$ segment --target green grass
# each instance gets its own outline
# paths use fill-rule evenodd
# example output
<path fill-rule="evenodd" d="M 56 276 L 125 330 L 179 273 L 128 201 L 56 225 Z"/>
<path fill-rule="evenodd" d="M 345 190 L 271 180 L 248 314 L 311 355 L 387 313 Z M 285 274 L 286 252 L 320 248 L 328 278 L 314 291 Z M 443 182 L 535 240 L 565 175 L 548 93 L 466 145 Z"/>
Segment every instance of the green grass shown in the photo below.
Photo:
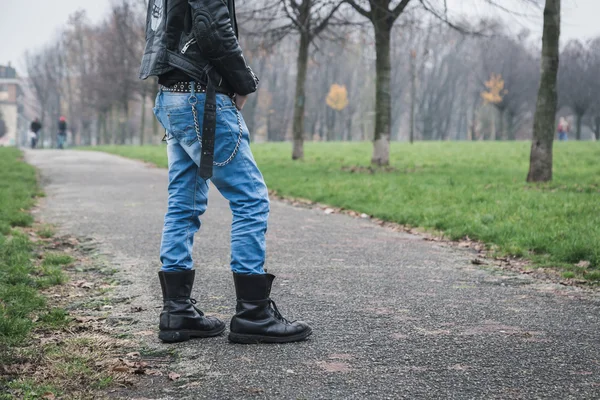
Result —
<path fill-rule="evenodd" d="M 368 214 L 389 221 L 443 232 L 448 238 L 456 240 L 467 236 L 486 243 L 500 253 L 529 258 L 538 265 L 562 268 L 570 276 L 582 276 L 591 281 L 600 280 L 600 143 L 556 143 L 554 157 L 554 181 L 548 184 L 526 184 L 530 144 L 526 142 L 431 142 L 410 144 L 394 143 L 391 148 L 391 172 L 379 171 L 371 172 L 353 167 L 370 165 L 371 143 L 306 143 L 304 161 L 291 161 L 291 144 L 277 143 L 253 145 L 253 152 L 269 187 L 280 195 L 307 199 Z M 154 163 L 162 168 L 167 166 L 166 150 L 163 146 L 121 147 L 112 146 L 95 149 Z M 590 262 L 588 268 L 575 266 L 582 260 Z"/>
<path fill-rule="evenodd" d="M 39 293 L 39 289 L 64 282 L 65 277 L 58 267 L 68 260 L 62 255 L 48 254 L 41 266 L 34 265 L 34 246 L 27 235 L 14 228 L 31 226 L 33 219 L 27 211 L 34 203 L 38 189 L 35 169 L 22 161 L 20 152 L 12 148 L 0 148 L 0 354 L 5 354 L 3 350 L 22 343 L 26 339 L 29 332 L 34 326 L 34 316 L 46 313 L 46 323 L 56 324 L 58 314 L 56 310 L 47 310 L 44 297 Z"/>
<path fill-rule="evenodd" d="M 38 229 L 37 233 L 40 237 L 48 239 L 53 237 L 54 236 L 56 232 L 55 231 L 51 226 L 45 225 Z"/>

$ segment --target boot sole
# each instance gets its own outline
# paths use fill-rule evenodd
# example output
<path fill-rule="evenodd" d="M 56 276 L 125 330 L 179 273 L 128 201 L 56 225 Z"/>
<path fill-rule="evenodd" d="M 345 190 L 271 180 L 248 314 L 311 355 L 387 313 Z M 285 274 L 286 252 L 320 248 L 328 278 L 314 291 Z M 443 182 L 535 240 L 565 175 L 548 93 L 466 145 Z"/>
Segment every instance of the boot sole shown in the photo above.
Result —
<path fill-rule="evenodd" d="M 225 329 L 225 325 L 224 327 L 209 331 L 180 330 L 178 331 L 160 331 L 158 335 L 160 340 L 166 343 L 174 343 L 187 341 L 194 338 L 205 338 L 217 336 L 223 333 Z"/>
<path fill-rule="evenodd" d="M 312 334 L 312 329 L 309 329 L 293 336 L 282 337 L 266 336 L 262 335 L 242 334 L 230 332 L 228 336 L 229 341 L 234 343 L 247 344 L 272 343 L 287 343 L 301 341 L 305 339 Z"/>

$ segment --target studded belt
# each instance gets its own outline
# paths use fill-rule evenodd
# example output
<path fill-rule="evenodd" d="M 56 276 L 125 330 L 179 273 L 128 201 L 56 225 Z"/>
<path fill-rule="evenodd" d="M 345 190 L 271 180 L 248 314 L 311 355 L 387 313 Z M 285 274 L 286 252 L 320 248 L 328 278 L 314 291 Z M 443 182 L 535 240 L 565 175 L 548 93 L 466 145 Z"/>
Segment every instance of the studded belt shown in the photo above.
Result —
<path fill-rule="evenodd" d="M 177 82 L 169 86 L 160 85 L 161 90 L 166 92 L 187 93 L 192 93 L 192 87 L 191 82 L 181 81 L 182 82 Z M 195 93 L 206 93 L 206 85 L 196 84 L 195 87 Z"/>

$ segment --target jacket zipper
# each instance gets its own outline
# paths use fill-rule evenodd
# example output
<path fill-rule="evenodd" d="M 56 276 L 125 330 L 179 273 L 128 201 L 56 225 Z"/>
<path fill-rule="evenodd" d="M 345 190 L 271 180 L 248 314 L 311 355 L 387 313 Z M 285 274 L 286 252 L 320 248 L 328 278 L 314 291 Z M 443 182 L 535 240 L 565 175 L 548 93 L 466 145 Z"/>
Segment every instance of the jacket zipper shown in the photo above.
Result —
<path fill-rule="evenodd" d="M 188 49 L 192 44 L 196 43 L 196 39 L 194 38 L 186 42 L 181 51 L 181 54 L 185 54 Z"/>

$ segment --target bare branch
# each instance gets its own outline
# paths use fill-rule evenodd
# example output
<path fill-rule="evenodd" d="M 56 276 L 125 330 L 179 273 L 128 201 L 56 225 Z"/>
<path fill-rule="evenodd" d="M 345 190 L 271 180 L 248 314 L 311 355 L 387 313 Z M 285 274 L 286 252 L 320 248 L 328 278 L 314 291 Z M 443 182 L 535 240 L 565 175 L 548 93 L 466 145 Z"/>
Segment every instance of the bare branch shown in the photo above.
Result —
<path fill-rule="evenodd" d="M 362 7 L 357 3 L 353 0 L 345 0 L 348 4 L 352 6 L 358 13 L 369 19 L 372 19 L 372 15 L 371 11 L 368 11 Z"/>

